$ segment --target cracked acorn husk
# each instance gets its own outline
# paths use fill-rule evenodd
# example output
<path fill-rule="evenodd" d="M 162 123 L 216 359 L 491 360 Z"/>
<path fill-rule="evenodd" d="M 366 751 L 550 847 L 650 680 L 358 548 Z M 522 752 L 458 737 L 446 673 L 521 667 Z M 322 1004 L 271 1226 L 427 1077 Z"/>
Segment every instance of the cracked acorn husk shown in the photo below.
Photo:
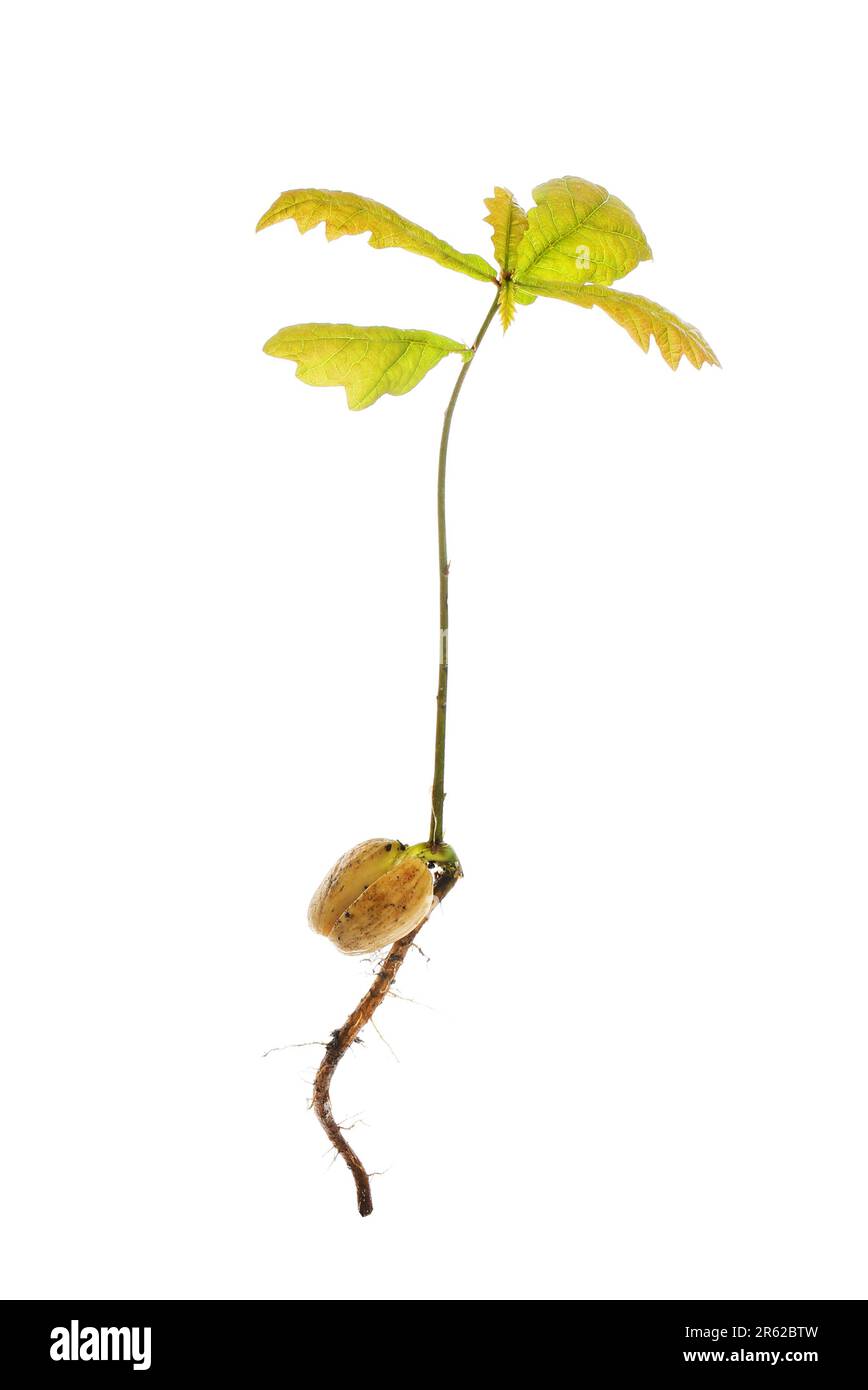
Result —
<path fill-rule="evenodd" d="M 370 839 L 345 852 L 326 876 L 314 895 L 308 911 L 309 922 L 314 931 L 327 937 L 345 954 L 365 954 L 396 942 L 419 926 L 429 916 L 434 904 L 434 880 L 427 863 L 418 855 L 418 846 L 412 849 L 395 839 Z"/>

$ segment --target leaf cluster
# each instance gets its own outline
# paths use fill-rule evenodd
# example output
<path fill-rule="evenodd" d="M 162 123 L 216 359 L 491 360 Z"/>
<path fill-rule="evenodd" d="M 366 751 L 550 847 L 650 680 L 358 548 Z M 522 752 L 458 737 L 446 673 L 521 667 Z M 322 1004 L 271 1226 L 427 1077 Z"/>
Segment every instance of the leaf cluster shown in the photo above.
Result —
<path fill-rule="evenodd" d="M 282 193 L 260 220 L 257 230 L 291 219 L 303 233 L 322 223 L 328 240 L 367 233 L 373 249 L 398 248 L 430 259 L 445 268 L 497 286 L 498 308 L 504 332 L 513 324 L 517 307 L 531 305 L 540 295 L 587 308 L 599 307 L 647 353 L 652 337 L 665 361 L 674 371 L 683 357 L 695 367 L 720 363 L 699 330 L 654 301 L 610 287 L 653 253 L 631 208 L 598 184 L 567 175 L 536 186 L 533 204 L 526 213 L 507 189 L 498 186 L 486 203 L 496 266 L 476 254 L 461 251 L 386 206 L 356 194 L 317 189 L 297 189 Z M 343 385 L 351 410 L 364 409 L 385 394 L 401 395 L 412 389 L 443 357 L 455 353 L 467 361 L 474 348 L 427 330 L 312 323 L 282 328 L 265 343 L 265 352 L 297 363 L 296 376 L 311 385 Z"/>

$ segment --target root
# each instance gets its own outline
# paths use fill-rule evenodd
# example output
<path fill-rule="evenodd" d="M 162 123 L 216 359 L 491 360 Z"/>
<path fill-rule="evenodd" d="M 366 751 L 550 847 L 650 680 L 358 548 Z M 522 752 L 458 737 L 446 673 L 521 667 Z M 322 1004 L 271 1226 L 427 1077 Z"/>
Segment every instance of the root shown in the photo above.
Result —
<path fill-rule="evenodd" d="M 389 992 L 395 978 L 424 922 L 412 932 L 393 945 L 368 991 L 341 1027 L 333 1032 L 315 1079 L 313 1091 L 313 1106 L 321 1125 L 338 1154 L 343 1158 L 354 1179 L 359 1213 L 363 1217 L 371 1214 L 373 1210 L 369 1176 L 358 1156 L 348 1142 L 333 1115 L 330 1096 L 330 1086 L 338 1064 Z M 434 889 L 436 899 L 441 902 L 457 880 L 456 876 L 447 870 L 439 872 Z"/>

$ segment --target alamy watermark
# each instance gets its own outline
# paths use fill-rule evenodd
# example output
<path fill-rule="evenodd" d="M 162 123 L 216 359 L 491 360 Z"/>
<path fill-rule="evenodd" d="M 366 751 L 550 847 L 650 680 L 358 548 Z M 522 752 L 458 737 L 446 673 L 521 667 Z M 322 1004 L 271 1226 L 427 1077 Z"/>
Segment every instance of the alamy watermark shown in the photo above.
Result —
<path fill-rule="evenodd" d="M 80 1327 L 78 1319 L 73 1319 L 69 1327 L 55 1327 L 51 1334 L 50 1357 L 56 1361 L 123 1361 L 132 1362 L 134 1371 L 147 1370 L 151 1367 L 151 1327 Z"/>

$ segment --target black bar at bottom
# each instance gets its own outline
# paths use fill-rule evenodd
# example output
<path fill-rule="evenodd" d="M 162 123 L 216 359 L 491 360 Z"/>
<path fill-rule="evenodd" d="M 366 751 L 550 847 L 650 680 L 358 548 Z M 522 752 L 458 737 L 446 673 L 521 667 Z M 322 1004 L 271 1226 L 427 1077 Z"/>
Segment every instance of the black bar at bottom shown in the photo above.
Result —
<path fill-rule="evenodd" d="M 782 1387 L 797 1379 L 848 1373 L 864 1378 L 866 1301 L 601 1301 L 525 1302 L 519 1312 L 509 1301 L 489 1302 L 481 1297 L 460 1314 L 457 1303 L 439 1314 L 434 1307 L 395 1315 L 364 1302 L 291 1301 L 13 1301 L 2 1304 L 2 1341 L 24 1373 L 15 1383 L 28 1385 L 33 1372 L 61 1384 L 67 1378 L 125 1376 L 145 1384 L 185 1375 L 256 1385 L 273 1376 L 288 1384 L 300 1371 L 347 1380 L 355 1373 L 412 1376 L 420 1361 L 427 1374 L 493 1376 L 502 1368 L 513 1378 L 591 1374 L 604 1378 L 630 1373 L 703 1376 L 710 1370 L 783 1374 Z"/>

